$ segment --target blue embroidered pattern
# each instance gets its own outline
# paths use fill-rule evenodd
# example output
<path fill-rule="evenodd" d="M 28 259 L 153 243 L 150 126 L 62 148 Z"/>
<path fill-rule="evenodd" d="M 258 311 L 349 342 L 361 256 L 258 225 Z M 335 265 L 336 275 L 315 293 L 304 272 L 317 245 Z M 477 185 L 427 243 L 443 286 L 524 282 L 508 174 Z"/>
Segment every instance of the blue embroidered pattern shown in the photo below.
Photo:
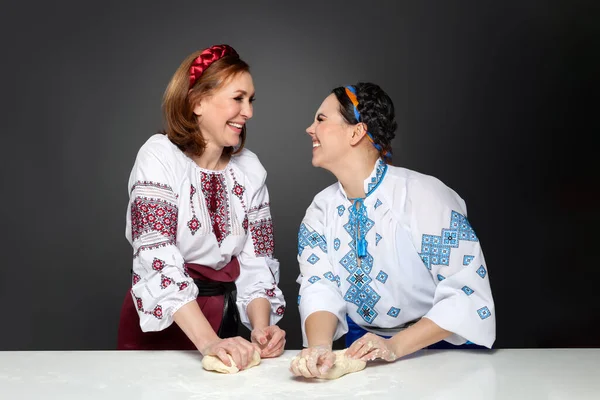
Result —
<path fill-rule="evenodd" d="M 301 297 L 301 295 L 298 295 L 297 300 L 297 305 L 300 305 Z"/>
<path fill-rule="evenodd" d="M 309 230 L 304 223 L 302 223 L 299 230 L 298 237 L 298 255 L 301 255 L 303 251 L 306 246 L 310 246 L 312 248 L 319 246 L 324 253 L 327 253 L 327 244 L 324 236 L 318 234 L 317 232 Z"/>
<path fill-rule="evenodd" d="M 424 234 L 422 240 L 422 246 L 420 256 L 426 266 L 430 271 L 432 265 L 449 265 L 450 254 L 452 248 L 458 248 L 460 240 L 464 240 L 476 242 L 478 241 L 474 231 L 469 224 L 467 219 L 461 214 L 455 211 L 451 212 L 450 229 L 442 229 L 441 236 Z"/>
<path fill-rule="evenodd" d="M 341 244 L 340 239 L 336 238 L 334 240 L 334 249 L 337 251 L 339 249 L 340 245 Z"/>
<path fill-rule="evenodd" d="M 473 290 L 467 286 L 463 286 L 461 290 L 468 296 L 470 296 L 473 292 L 474 294 L 474 290 Z"/>
<path fill-rule="evenodd" d="M 313 265 L 321 259 L 313 253 L 314 254 L 310 254 L 312 255 L 308 257 L 307 261 Z"/>
<path fill-rule="evenodd" d="M 374 209 L 376 209 L 383 204 L 382 203 L 380 200 L 381 199 L 377 199 L 375 204 L 374 205 Z"/>
<path fill-rule="evenodd" d="M 345 210 L 345 207 L 343 205 L 339 205 L 337 208 L 338 211 L 338 215 L 341 216 L 342 216 Z"/>
<path fill-rule="evenodd" d="M 439 274 L 437 274 L 437 277 L 438 281 L 442 281 L 442 280 L 446 279 L 443 275 Z"/>
<path fill-rule="evenodd" d="M 491 312 L 489 310 L 487 306 L 485 306 L 477 310 L 478 315 L 479 315 L 482 320 L 487 318 L 491 316 Z"/>
<path fill-rule="evenodd" d="M 384 283 L 386 282 L 388 278 L 388 274 L 381 270 L 376 278 L 376 279 L 381 282 Z"/>
<path fill-rule="evenodd" d="M 307 280 L 312 284 L 313 284 L 321 279 L 320 277 L 316 276 L 312 276 Z"/>
<path fill-rule="evenodd" d="M 387 313 L 387 315 L 388 315 L 395 318 L 398 317 L 399 313 L 400 313 L 401 309 L 393 307 L 391 307 Z"/>
<path fill-rule="evenodd" d="M 481 265 L 476 272 L 481 278 L 485 278 L 487 272 L 483 265 Z"/>
<path fill-rule="evenodd" d="M 379 242 L 382 238 L 382 236 L 376 233 L 376 246 L 377 246 Z"/>
<path fill-rule="evenodd" d="M 352 239 L 349 244 L 350 250 L 339 262 L 350 273 L 346 280 L 351 284 L 344 296 L 345 300 L 356 305 L 358 314 L 368 323 L 372 323 L 378 315 L 375 306 L 381 297 L 369 284 L 374 280 L 369 276 L 373 267 L 373 257 L 368 251 L 368 243 L 365 238 L 370 229 L 374 226 L 374 222 L 368 218 L 367 211 L 363 202 L 359 198 L 349 209 L 349 221 L 343 226 Z M 375 190 L 383 179 L 387 170 L 387 165 L 380 159 L 375 170 L 375 175 L 368 184 L 367 196 Z M 360 256 L 360 267 L 358 261 L 358 256 Z"/>
<path fill-rule="evenodd" d="M 334 282 L 336 283 L 339 288 L 341 284 L 339 275 L 335 275 L 335 277 L 332 272 L 329 271 L 324 274 L 324 276 L 325 278 L 332 282 Z"/>
<path fill-rule="evenodd" d="M 463 265 L 466 266 L 470 264 L 470 263 L 474 258 L 474 256 L 470 255 L 465 255 L 463 258 Z"/>

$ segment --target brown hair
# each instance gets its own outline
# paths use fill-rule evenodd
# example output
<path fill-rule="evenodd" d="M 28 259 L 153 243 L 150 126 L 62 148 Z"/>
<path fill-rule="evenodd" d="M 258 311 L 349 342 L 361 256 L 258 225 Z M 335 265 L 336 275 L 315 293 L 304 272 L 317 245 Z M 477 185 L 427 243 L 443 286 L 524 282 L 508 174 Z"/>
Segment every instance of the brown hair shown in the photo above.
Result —
<path fill-rule="evenodd" d="M 213 62 L 200 76 L 190 89 L 190 68 L 193 61 L 203 52 L 201 50 L 191 54 L 183 61 L 174 74 L 165 91 L 163 98 L 163 111 L 166 127 L 163 133 L 167 135 L 170 141 L 179 147 L 182 151 L 186 151 L 196 155 L 201 155 L 206 147 L 206 143 L 198 126 L 197 120 L 193 110 L 194 106 L 203 98 L 211 95 L 234 77 L 243 72 L 249 72 L 249 65 L 236 55 L 227 55 Z M 222 153 L 228 155 L 235 154 L 241 151 L 244 147 L 246 135 L 246 129 L 245 124 L 242 129 L 239 147 L 234 151 L 234 147 L 226 147 Z"/>

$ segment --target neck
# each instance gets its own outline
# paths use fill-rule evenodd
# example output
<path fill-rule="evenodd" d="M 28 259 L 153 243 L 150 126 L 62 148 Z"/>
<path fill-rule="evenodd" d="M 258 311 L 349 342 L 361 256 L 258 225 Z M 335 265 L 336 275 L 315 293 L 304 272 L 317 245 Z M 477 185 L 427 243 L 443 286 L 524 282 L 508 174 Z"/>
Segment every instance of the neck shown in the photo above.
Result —
<path fill-rule="evenodd" d="M 204 169 L 211 170 L 220 170 L 224 168 L 226 160 L 224 158 L 223 151 L 223 147 L 215 146 L 208 143 L 202 154 L 198 156 L 198 155 L 191 156 L 194 162 L 200 167 Z"/>
<path fill-rule="evenodd" d="M 348 198 L 363 198 L 367 195 L 364 190 L 364 181 L 372 172 L 378 157 L 378 155 L 368 153 L 358 152 L 343 160 L 333 173 L 341 184 Z"/>

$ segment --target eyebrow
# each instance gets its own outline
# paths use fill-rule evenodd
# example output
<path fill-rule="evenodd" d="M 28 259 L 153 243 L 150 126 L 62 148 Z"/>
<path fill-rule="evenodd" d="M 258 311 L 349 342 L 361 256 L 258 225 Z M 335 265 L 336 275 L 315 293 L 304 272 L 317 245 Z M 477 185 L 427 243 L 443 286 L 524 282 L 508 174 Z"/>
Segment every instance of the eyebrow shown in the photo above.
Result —
<path fill-rule="evenodd" d="M 327 118 L 328 117 L 324 114 L 322 113 L 318 113 L 320 114 L 317 114 L 316 118 L 323 117 Z"/>
<path fill-rule="evenodd" d="M 249 94 L 244 90 L 240 89 L 237 90 L 233 93 L 240 93 L 244 95 L 245 95 Z"/>

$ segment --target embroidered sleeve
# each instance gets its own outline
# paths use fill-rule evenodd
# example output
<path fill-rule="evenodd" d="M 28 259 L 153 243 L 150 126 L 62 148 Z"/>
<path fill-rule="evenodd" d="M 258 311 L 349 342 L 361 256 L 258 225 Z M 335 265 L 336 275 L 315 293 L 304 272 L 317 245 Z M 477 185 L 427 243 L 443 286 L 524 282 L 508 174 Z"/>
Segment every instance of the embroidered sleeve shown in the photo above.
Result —
<path fill-rule="evenodd" d="M 242 322 L 249 329 L 253 329 L 247 314 L 247 308 L 251 301 L 257 298 L 265 298 L 271 303 L 270 325 L 274 325 L 282 318 L 285 311 L 286 303 L 282 292 L 278 286 L 279 280 L 279 261 L 273 258 L 274 243 L 273 236 L 273 227 L 269 204 L 269 197 L 267 188 L 263 181 L 258 191 L 251 196 L 247 217 L 248 229 L 249 230 L 244 248 L 238 258 L 240 265 L 240 275 L 235 283 L 238 289 L 237 303 Z"/>
<path fill-rule="evenodd" d="M 171 325 L 173 314 L 184 304 L 195 299 L 197 294 L 197 288 L 184 270 L 184 261 L 176 245 L 176 238 L 178 219 L 178 196 L 173 189 L 174 177 L 164 165 L 166 158 L 142 147 L 130 176 L 130 196 L 127 219 L 126 235 L 133 248 L 132 289 L 131 293 L 140 317 L 140 324 L 142 331 L 160 331 Z"/>
<path fill-rule="evenodd" d="M 488 271 L 479 239 L 468 221 L 464 202 L 458 195 L 438 181 L 433 181 L 431 188 L 415 187 L 411 194 L 414 209 L 412 213 L 413 241 L 425 268 L 429 270 L 433 280 L 437 284 L 432 308 L 425 316 L 444 329 L 454 333 L 447 341 L 455 345 L 463 344 L 467 341 L 490 348 L 495 340 L 495 312 Z"/>
<path fill-rule="evenodd" d="M 303 346 L 308 346 L 305 325 L 306 320 L 310 314 L 319 311 L 327 311 L 337 316 L 338 324 L 333 339 L 336 340 L 348 331 L 346 317 L 346 306 L 340 288 L 340 277 L 335 273 L 328 256 L 328 245 L 325 233 L 325 227 L 324 204 L 314 201 L 309 207 L 299 229 L 298 238 L 298 260 L 300 268 L 300 274 L 297 280 L 300 286 L 298 301 L 303 339 Z"/>

